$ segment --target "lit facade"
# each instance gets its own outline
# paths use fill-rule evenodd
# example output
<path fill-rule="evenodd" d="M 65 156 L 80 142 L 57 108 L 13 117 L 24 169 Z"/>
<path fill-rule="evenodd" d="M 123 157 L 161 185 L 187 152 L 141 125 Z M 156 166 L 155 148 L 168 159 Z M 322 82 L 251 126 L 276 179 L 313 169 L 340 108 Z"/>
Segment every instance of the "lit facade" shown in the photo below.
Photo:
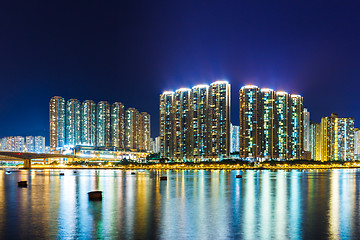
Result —
<path fill-rule="evenodd" d="M 218 81 L 213 83 L 209 86 L 205 85 L 198 85 L 190 89 L 185 88 L 179 89 L 174 92 L 165 92 L 160 95 L 160 140 L 161 156 L 165 157 L 178 161 L 199 161 L 203 159 L 207 159 L 218 160 L 229 157 L 230 153 L 230 84 L 225 81 Z"/>
<path fill-rule="evenodd" d="M 35 140 L 34 136 L 26 136 L 25 141 L 25 146 L 26 152 L 35 152 Z"/>
<path fill-rule="evenodd" d="M 50 114 L 50 147 L 54 149 L 61 147 L 63 147 L 65 143 L 65 102 L 64 98 L 58 96 L 54 96 L 56 97 L 51 98 L 49 106 Z"/>
<path fill-rule="evenodd" d="M 96 115 L 97 129 L 96 134 L 96 138 L 97 146 L 100 147 L 107 147 L 111 145 L 110 132 L 110 104 L 106 101 L 102 101 L 97 104 Z"/>
<path fill-rule="evenodd" d="M 96 123 L 97 125 L 96 118 L 96 104 L 94 101 L 90 100 L 85 100 L 81 105 L 81 144 L 87 146 L 96 146 Z"/>
<path fill-rule="evenodd" d="M 239 110 L 240 124 L 239 129 L 240 149 L 239 156 L 242 158 L 256 158 L 260 157 L 261 149 L 261 126 L 260 122 L 261 106 L 261 98 L 260 89 L 256 86 L 248 85 L 241 88 L 239 92 Z"/>
<path fill-rule="evenodd" d="M 353 118 L 339 118 L 337 114 L 333 114 L 329 117 L 321 118 L 321 128 L 320 151 L 320 161 L 350 161 L 354 160 L 354 146 L 355 148 L 354 135 L 355 131 Z"/>
<path fill-rule="evenodd" d="M 300 159 L 303 155 L 303 140 L 304 142 L 303 131 L 304 127 L 303 126 L 303 114 L 304 110 L 303 103 L 303 98 L 299 95 L 291 95 L 290 115 L 290 143 L 289 147 L 290 155 L 289 157 L 292 159 Z"/>
<path fill-rule="evenodd" d="M 190 103 L 191 109 L 191 126 L 190 124 L 191 131 L 190 138 L 191 136 L 192 154 L 194 159 L 200 159 L 207 156 L 208 145 L 208 111 L 208 93 L 209 85 L 197 85 L 191 89 Z"/>
<path fill-rule="evenodd" d="M 151 139 L 150 118 L 150 114 L 149 114 L 145 112 L 141 112 L 140 115 L 140 143 L 139 150 L 148 152 L 149 151 L 151 150 Z"/>
<path fill-rule="evenodd" d="M 239 152 L 239 126 L 236 126 L 231 124 L 230 137 L 230 153 L 234 153 Z"/>
<path fill-rule="evenodd" d="M 116 102 L 111 105 L 106 101 L 102 101 L 96 104 L 93 100 L 88 100 L 81 102 L 75 99 L 69 99 L 65 105 L 65 100 L 61 97 L 55 96 L 50 101 L 50 135 L 51 151 L 58 149 L 67 149 L 79 145 L 91 147 L 106 148 L 112 147 L 118 150 L 123 150 L 126 148 L 133 150 L 137 150 L 150 151 L 150 115 L 143 112 L 143 129 L 140 125 L 140 113 L 135 109 L 130 107 L 130 114 L 126 120 L 124 105 L 120 102 Z M 140 140 L 141 136 L 144 141 L 142 145 Z"/>
<path fill-rule="evenodd" d="M 303 132 L 304 151 L 310 152 L 311 151 L 310 142 L 310 134 L 311 130 L 310 121 L 310 113 L 305 107 L 304 109 L 303 115 L 304 121 L 304 134 Z"/>
<path fill-rule="evenodd" d="M 160 137 L 156 137 L 154 141 L 155 142 L 154 145 L 155 145 L 154 148 L 154 153 L 160 153 L 160 151 L 161 147 L 160 149 L 161 144 Z"/>
<path fill-rule="evenodd" d="M 321 132 L 321 128 L 320 123 L 315 123 L 311 122 L 310 125 L 310 145 L 311 159 L 314 160 L 319 161 L 321 160 L 320 147 Z"/>
<path fill-rule="evenodd" d="M 173 157 L 174 149 L 173 145 L 174 117 L 173 111 L 174 105 L 173 98 L 174 100 L 174 92 L 167 91 L 160 95 L 160 148 L 161 156 L 167 158 L 171 158 Z"/>
<path fill-rule="evenodd" d="M 239 92 L 239 107 L 240 127 L 239 125 L 240 150 L 239 154 L 240 158 L 254 160 L 283 160 L 300 159 L 303 155 L 303 98 L 298 95 L 291 95 L 285 92 L 277 92 L 271 89 L 265 88 L 261 89 L 253 85 L 248 85 L 241 88 Z"/>
<path fill-rule="evenodd" d="M 208 129 L 209 133 L 208 148 L 208 152 L 207 157 L 215 160 L 220 160 L 223 158 L 229 158 L 230 154 L 230 93 L 230 84 L 226 81 L 218 81 L 211 83 L 209 88 L 208 101 Z"/>
<path fill-rule="evenodd" d="M 276 154 L 276 158 L 280 160 L 285 160 L 289 159 L 289 146 L 290 142 L 289 135 L 290 122 L 289 121 L 289 104 L 290 96 L 288 93 L 284 92 L 276 92 L 276 120 L 275 118 L 276 124 L 276 129 L 277 131 L 275 135 L 276 139 L 275 144 L 275 149 L 277 150 Z"/>
<path fill-rule="evenodd" d="M 360 160 L 359 158 L 360 156 L 360 131 L 359 129 L 355 129 L 354 138 L 354 160 Z"/>
<path fill-rule="evenodd" d="M 124 106 L 121 102 L 116 102 L 112 105 L 111 110 L 111 143 L 113 147 L 117 148 L 124 149 L 125 145 L 124 146 L 125 140 L 125 113 Z"/>
<path fill-rule="evenodd" d="M 41 136 L 35 136 L 34 139 L 34 151 L 37 153 L 45 153 L 45 137 Z"/>
<path fill-rule="evenodd" d="M 125 115 L 125 148 L 128 149 L 132 150 L 136 150 L 139 148 L 140 136 L 140 115 L 138 110 L 134 108 L 130 108 L 126 110 Z"/>
<path fill-rule="evenodd" d="M 20 136 L 15 136 L 14 139 L 14 151 L 17 152 L 24 152 L 25 150 L 25 141 L 24 137 Z"/>
<path fill-rule="evenodd" d="M 173 111 L 174 115 L 174 130 L 173 134 L 174 148 L 174 159 L 184 159 L 188 158 L 189 159 L 192 155 L 192 148 L 190 140 L 190 89 L 182 88 L 175 91 L 174 96 L 174 107 Z"/>
<path fill-rule="evenodd" d="M 76 99 L 71 99 L 67 101 L 66 106 L 66 145 L 70 146 L 74 146 L 80 144 L 81 142 L 81 103 Z"/>

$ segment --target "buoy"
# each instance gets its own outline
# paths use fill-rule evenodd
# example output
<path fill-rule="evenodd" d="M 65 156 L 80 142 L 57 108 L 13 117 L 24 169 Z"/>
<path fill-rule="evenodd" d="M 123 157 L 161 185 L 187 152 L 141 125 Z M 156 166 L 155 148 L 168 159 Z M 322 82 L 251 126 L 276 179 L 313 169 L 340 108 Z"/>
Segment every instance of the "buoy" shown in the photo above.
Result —
<path fill-rule="evenodd" d="M 242 178 L 242 175 L 236 175 L 236 178 Z"/>
<path fill-rule="evenodd" d="M 167 180 L 167 176 L 162 176 L 161 175 L 160 180 Z"/>
<path fill-rule="evenodd" d="M 27 181 L 19 181 L 18 183 L 18 187 L 25 187 L 26 188 L 28 184 L 27 185 Z"/>
<path fill-rule="evenodd" d="M 64 173 L 61 173 L 58 175 L 63 176 L 64 176 Z"/>
<path fill-rule="evenodd" d="M 102 199 L 102 191 L 91 191 L 93 192 L 88 192 L 88 196 L 90 201 L 101 201 Z"/>
<path fill-rule="evenodd" d="M 79 172 L 75 170 L 72 172 L 75 173 L 75 174 Z"/>

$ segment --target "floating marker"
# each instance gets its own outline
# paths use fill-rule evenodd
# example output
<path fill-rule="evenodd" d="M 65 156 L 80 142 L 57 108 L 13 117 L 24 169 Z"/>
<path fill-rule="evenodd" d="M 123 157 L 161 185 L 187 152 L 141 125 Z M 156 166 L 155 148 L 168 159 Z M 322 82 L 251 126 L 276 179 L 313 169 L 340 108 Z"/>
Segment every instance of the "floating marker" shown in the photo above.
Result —
<path fill-rule="evenodd" d="M 91 191 L 93 192 L 88 192 L 88 196 L 90 201 L 102 201 L 102 191 Z"/>
<path fill-rule="evenodd" d="M 22 187 L 26 188 L 28 186 L 27 181 L 19 181 L 18 183 L 18 187 Z"/>

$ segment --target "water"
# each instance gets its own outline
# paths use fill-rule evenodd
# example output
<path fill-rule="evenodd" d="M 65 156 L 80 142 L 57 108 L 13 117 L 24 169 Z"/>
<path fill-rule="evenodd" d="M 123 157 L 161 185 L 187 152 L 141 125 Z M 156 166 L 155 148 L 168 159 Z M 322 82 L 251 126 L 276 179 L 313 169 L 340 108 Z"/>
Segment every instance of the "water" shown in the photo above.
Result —
<path fill-rule="evenodd" d="M 137 175 L 131 175 L 131 171 L 111 170 L 81 170 L 75 175 L 72 170 L 64 170 L 65 176 L 59 176 L 60 170 L 35 170 L 14 172 L 10 174 L 0 171 L 0 239 L 214 239 L 356 239 L 360 238 L 359 194 L 360 178 L 360 171 L 353 169 L 345 170 L 275 171 L 264 170 L 260 171 L 249 170 L 245 171 L 136 171 Z M 103 202 L 89 202 L 87 193 L 93 190 L 103 190 Z M 17 188 L 17 182 L 21 180 L 28 180 L 29 188 Z M 160 175 L 168 175 L 168 181 L 159 181 Z M 234 178 L 239 172 L 243 175 L 242 179 Z"/>

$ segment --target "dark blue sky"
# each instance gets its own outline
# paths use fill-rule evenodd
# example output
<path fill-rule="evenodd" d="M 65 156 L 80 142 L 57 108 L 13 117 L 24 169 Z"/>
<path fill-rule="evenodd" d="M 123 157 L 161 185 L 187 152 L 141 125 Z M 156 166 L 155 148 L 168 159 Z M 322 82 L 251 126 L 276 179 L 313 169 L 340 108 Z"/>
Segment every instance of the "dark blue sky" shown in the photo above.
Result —
<path fill-rule="evenodd" d="M 341 116 L 360 118 L 360 100 L 359 96 L 360 82 L 360 3 L 356 1 L 253 1 L 123 1 L 118 1 L 3 1 L 0 5 L 0 79 L 1 83 L 0 106 L 0 136 L 36 134 L 42 134 L 48 137 L 48 103 L 50 98 L 55 95 L 82 100 L 91 99 L 97 101 L 106 100 L 110 102 L 121 101 L 127 106 L 151 113 L 152 119 L 152 137 L 159 135 L 159 94 L 166 90 L 174 90 L 180 87 L 190 87 L 199 83 L 208 83 L 220 79 L 228 79 L 232 86 L 232 122 L 238 125 L 238 91 L 241 86 L 250 83 L 303 95 L 306 108 L 310 110 L 312 119 L 317 121 L 335 111 Z"/>

